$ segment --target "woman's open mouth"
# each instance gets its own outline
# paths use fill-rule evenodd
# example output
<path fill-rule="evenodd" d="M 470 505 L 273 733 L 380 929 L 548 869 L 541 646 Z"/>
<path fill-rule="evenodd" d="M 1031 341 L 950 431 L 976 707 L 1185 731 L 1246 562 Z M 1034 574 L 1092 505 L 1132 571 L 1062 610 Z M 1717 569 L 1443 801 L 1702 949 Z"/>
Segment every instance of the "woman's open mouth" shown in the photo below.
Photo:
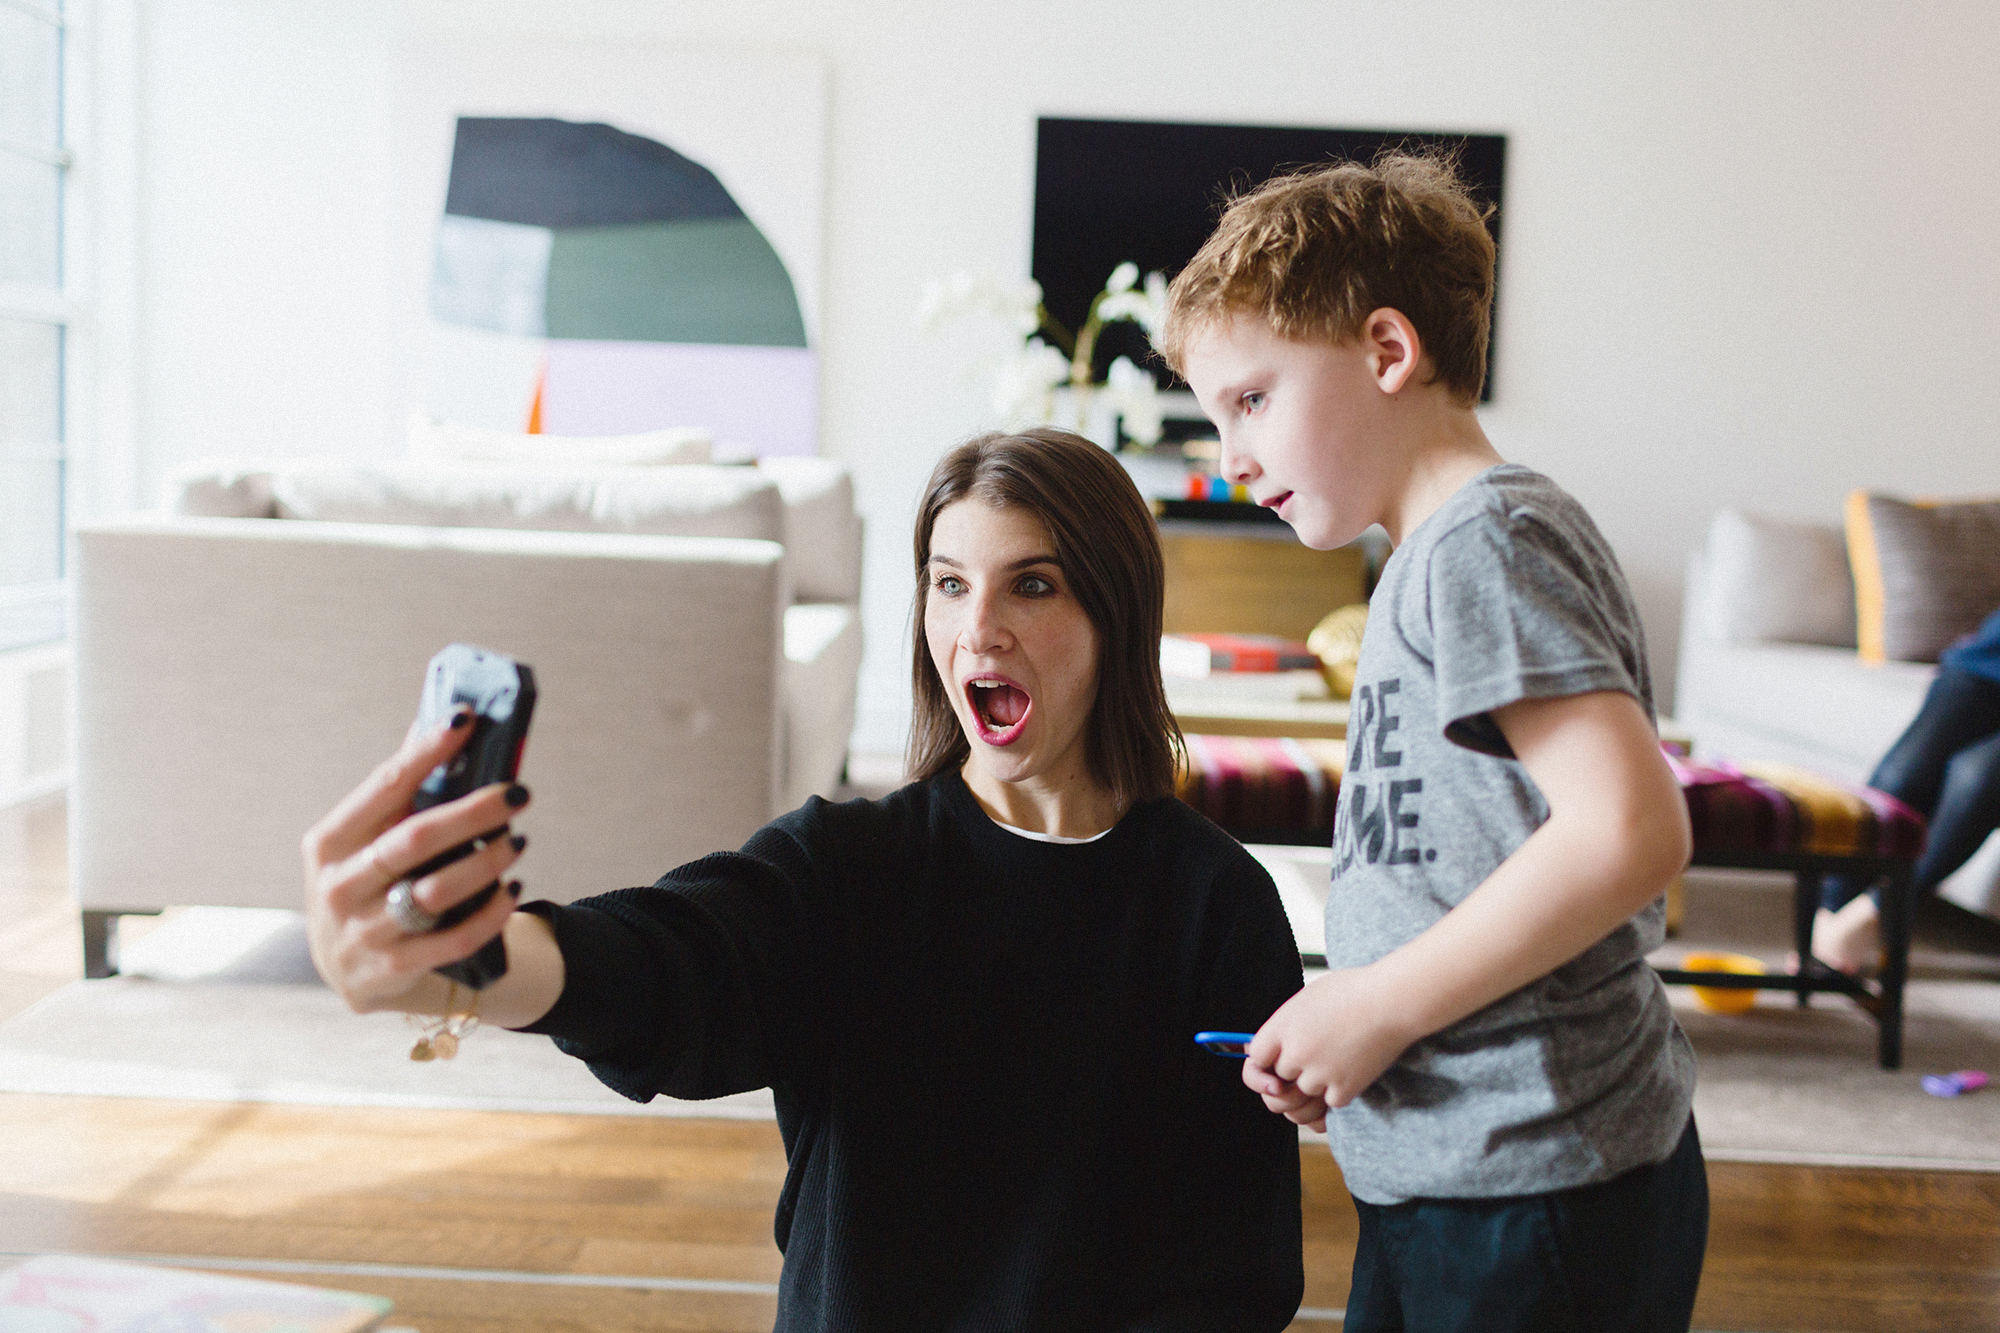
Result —
<path fill-rule="evenodd" d="M 1032 708 L 1032 699 L 1024 689 L 1005 677 L 991 674 L 981 674 L 966 681 L 966 696 L 983 742 L 996 746 L 1007 746 L 1021 735 Z"/>

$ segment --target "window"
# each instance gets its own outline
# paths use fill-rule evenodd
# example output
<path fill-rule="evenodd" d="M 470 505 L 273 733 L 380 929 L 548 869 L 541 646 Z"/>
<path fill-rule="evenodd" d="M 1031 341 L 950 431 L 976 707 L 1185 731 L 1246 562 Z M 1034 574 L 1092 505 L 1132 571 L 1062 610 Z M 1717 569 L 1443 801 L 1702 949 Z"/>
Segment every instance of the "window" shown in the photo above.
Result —
<path fill-rule="evenodd" d="M 71 314 L 64 275 L 64 194 L 71 158 L 66 146 L 63 111 L 65 23 L 61 0 L 0 0 L 0 650 L 62 638 L 66 467 L 65 393 L 66 345 Z"/>

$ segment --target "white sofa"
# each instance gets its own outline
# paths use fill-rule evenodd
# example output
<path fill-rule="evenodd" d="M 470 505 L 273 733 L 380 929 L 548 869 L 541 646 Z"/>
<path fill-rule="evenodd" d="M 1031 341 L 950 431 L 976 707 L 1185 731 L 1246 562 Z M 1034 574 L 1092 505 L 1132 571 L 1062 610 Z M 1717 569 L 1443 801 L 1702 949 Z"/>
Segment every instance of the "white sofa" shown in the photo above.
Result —
<path fill-rule="evenodd" d="M 1704 545 L 1691 559 L 1686 580 L 1677 674 L 1675 719 L 1693 738 L 1697 755 L 1795 764 L 1844 781 L 1862 782 L 1917 712 L 1936 669 L 1935 664 L 1892 661 L 1873 666 L 1857 658 L 1853 580 L 1841 526 L 1771 519 L 1731 510 L 1716 515 Z M 1940 887 L 1941 895 L 1962 906 L 2000 920 L 2000 833 Z"/>
<path fill-rule="evenodd" d="M 399 742 L 414 712 L 425 662 L 443 644 L 461 640 L 509 653 L 535 668 L 540 697 L 521 772 L 536 800 L 518 823 L 533 841 L 521 868 L 529 897 L 572 898 L 653 880 L 672 865 L 739 843 L 767 819 L 840 782 L 853 721 L 861 645 L 859 604 L 861 529 L 846 471 L 826 459 L 784 459 L 752 467 L 561 468 L 439 462 L 216 468 L 182 478 L 166 510 L 79 526 L 74 549 L 75 765 L 70 814 L 72 887 L 85 923 L 87 968 L 102 976 L 116 915 L 182 904 L 297 907 L 301 899 L 300 834 Z"/>

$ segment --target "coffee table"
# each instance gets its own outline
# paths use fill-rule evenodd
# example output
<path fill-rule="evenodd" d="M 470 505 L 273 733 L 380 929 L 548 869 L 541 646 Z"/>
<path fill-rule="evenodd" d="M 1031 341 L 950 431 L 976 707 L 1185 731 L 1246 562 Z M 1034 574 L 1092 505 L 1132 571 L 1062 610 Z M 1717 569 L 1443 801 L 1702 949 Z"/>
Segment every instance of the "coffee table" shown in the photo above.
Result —
<path fill-rule="evenodd" d="M 1349 715 L 1349 702 L 1325 697 L 1323 682 L 1316 698 L 1296 697 L 1309 689 L 1307 678 L 1317 678 L 1313 672 L 1222 673 L 1198 680 L 1169 677 L 1164 681 L 1169 706 L 1184 733 L 1250 736 L 1345 739 Z M 1277 687 L 1285 684 L 1276 677 L 1292 678 L 1297 687 L 1287 699 Z"/>
<path fill-rule="evenodd" d="M 1332 857 L 1331 847 L 1260 844 L 1245 844 L 1245 848 L 1267 870 L 1276 885 L 1304 966 L 1310 969 L 1325 967 L 1324 920 L 1331 879 Z"/>

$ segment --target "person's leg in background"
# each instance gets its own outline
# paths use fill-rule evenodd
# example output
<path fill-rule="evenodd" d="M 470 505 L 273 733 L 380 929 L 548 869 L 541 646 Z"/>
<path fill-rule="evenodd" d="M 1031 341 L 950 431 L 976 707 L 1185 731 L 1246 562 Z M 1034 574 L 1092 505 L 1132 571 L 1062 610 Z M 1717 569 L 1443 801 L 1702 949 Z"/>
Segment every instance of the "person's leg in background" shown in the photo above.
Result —
<path fill-rule="evenodd" d="M 1913 872 L 1913 891 L 1926 894 L 1966 863 L 2000 824 L 2000 732 L 1957 750 L 1946 763 L 1944 779 L 1930 818 L 1926 847 Z"/>
<path fill-rule="evenodd" d="M 1944 668 L 1934 679 L 1918 714 L 1872 772 L 1868 785 L 1895 797 L 1925 816 L 1930 825 L 1926 848 L 1913 876 L 1912 893 L 1928 893 L 1968 859 L 2000 822 L 2000 683 L 1969 672 Z M 1821 908 L 1815 923 L 1813 953 L 1827 964 L 1851 971 L 1875 962 L 1879 908 L 1867 891 L 1880 892 L 1876 883 L 1853 876 L 1828 876 L 1823 879 Z"/>

